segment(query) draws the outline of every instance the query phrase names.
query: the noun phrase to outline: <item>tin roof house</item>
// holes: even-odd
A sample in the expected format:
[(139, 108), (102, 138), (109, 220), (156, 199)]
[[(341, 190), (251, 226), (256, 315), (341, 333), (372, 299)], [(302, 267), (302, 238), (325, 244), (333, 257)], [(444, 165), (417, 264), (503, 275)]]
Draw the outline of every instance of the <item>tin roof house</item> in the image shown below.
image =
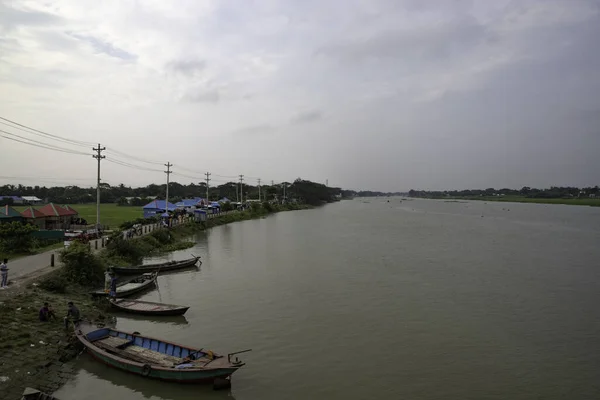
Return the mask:
[(21, 222), (24, 220), (24, 217), (17, 211), (13, 208), (7, 205), (0, 207), (0, 223)]

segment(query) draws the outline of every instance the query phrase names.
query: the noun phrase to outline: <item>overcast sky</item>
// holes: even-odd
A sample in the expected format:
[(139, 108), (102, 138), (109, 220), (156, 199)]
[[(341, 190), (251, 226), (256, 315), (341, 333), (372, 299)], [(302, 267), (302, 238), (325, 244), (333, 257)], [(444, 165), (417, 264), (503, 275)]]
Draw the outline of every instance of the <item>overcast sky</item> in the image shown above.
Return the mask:
[(248, 183), (290, 180), (300, 177), (346, 188), (383, 190), (442, 189), (600, 184), (600, 2), (572, 0), (509, 1), (395, 0), (135, 1), (31, 0), (0, 2), (0, 117), (84, 143), (71, 145), (0, 124), (0, 135), (20, 140), (20, 136), (89, 154), (81, 155), (36, 148), (0, 137), (0, 176), (27, 177), (23, 179), (0, 178), (1, 182), (95, 184), (96, 168), (88, 142), (107, 146), (106, 157), (157, 171), (142, 170), (102, 161), (102, 179), (111, 184), (143, 185), (164, 182), (161, 163), (172, 162), (174, 171), (193, 178), (172, 175), (172, 179), (184, 183), (201, 180), (203, 172), (210, 171), (216, 185), (243, 173)]

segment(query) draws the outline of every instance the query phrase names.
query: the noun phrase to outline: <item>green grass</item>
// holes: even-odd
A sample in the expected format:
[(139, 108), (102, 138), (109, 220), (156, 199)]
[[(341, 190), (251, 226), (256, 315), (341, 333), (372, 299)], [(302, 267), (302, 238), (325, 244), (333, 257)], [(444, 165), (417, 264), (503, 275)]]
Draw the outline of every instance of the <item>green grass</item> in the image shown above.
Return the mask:
[(585, 206), (600, 207), (600, 198), (531, 198), (520, 196), (505, 196), (501, 197), (493, 196), (477, 196), (473, 197), (465, 197), (460, 199), (470, 200), (506, 202), (532, 203), (547, 204), (555, 204), (576, 205)]
[[(107, 203), (100, 206), (100, 220), (103, 225), (107, 225), (111, 228), (117, 228), (121, 223), (134, 220), (143, 217), (143, 211), (141, 206), (118, 206), (113, 203)], [(89, 203), (87, 204), (74, 204), (70, 206), (79, 213), (79, 217), (86, 219), (89, 224), (96, 224), (96, 203)], [(22, 212), (26, 207), (18, 206), (14, 208)]]

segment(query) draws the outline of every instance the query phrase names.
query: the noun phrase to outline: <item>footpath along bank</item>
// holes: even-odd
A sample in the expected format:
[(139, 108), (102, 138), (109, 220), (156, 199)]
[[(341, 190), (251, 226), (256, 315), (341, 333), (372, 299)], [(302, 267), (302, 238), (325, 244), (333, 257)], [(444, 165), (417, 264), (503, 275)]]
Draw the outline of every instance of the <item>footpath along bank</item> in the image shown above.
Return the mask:
[[(25, 387), (34, 387), (47, 393), (52, 393), (68, 380), (74, 371), (70, 361), (79, 353), (80, 348), (71, 330), (65, 330), (62, 319), (66, 313), (67, 301), (73, 301), (84, 318), (99, 323), (109, 323), (113, 320), (108, 311), (106, 299), (95, 302), (89, 295), (89, 290), (102, 285), (103, 271), (108, 265), (115, 264), (123, 265), (136, 263), (140, 257), (150, 252), (163, 253), (185, 248), (194, 244), (187, 240), (194, 232), (229, 223), (260, 217), (273, 212), (311, 208), (305, 205), (271, 209), (258, 208), (241, 212), (233, 212), (215, 217), (201, 223), (184, 223), (168, 230), (149, 225), (142, 228), (144, 235), (126, 241), (121, 233), (113, 235), (104, 248), (101, 243), (88, 245), (73, 244), (57, 259), (55, 267), (49, 267), (49, 255), (46, 261), (38, 260), (38, 255), (15, 261), (16, 266), (9, 262), (11, 273), (21, 265), (27, 265), (29, 272), (19, 274), (9, 289), (0, 291), (0, 324), (3, 336), (0, 342), (0, 398), (19, 399)], [(39, 322), (38, 313), (44, 302), (50, 303), (56, 313), (57, 321)]]

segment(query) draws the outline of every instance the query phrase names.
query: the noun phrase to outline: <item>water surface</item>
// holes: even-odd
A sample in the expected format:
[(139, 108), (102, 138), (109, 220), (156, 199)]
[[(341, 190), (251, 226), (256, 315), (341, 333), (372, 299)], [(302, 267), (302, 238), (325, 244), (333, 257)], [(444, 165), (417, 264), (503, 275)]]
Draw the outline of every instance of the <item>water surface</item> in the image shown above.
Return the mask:
[(184, 317), (164, 321), (118, 316), (117, 327), (225, 353), (250, 348), (254, 351), (241, 356), (248, 364), (234, 375), (232, 392), (214, 392), (209, 388), (155, 382), (111, 369), (84, 355), (77, 363), (80, 373), (54, 395), (64, 400), (113, 398), (171, 400), (204, 398), (267, 399), (566, 399), (600, 399), (600, 321), (597, 308), (600, 303), (600, 208), (554, 205), (389, 199), (344, 201), (313, 210), (280, 213), (266, 218), (221, 226), (196, 235), (196, 247), (169, 256), (180, 260), (192, 254), (203, 256), (201, 269), (159, 276), (159, 290), (144, 295), (141, 299), (193, 306)]

